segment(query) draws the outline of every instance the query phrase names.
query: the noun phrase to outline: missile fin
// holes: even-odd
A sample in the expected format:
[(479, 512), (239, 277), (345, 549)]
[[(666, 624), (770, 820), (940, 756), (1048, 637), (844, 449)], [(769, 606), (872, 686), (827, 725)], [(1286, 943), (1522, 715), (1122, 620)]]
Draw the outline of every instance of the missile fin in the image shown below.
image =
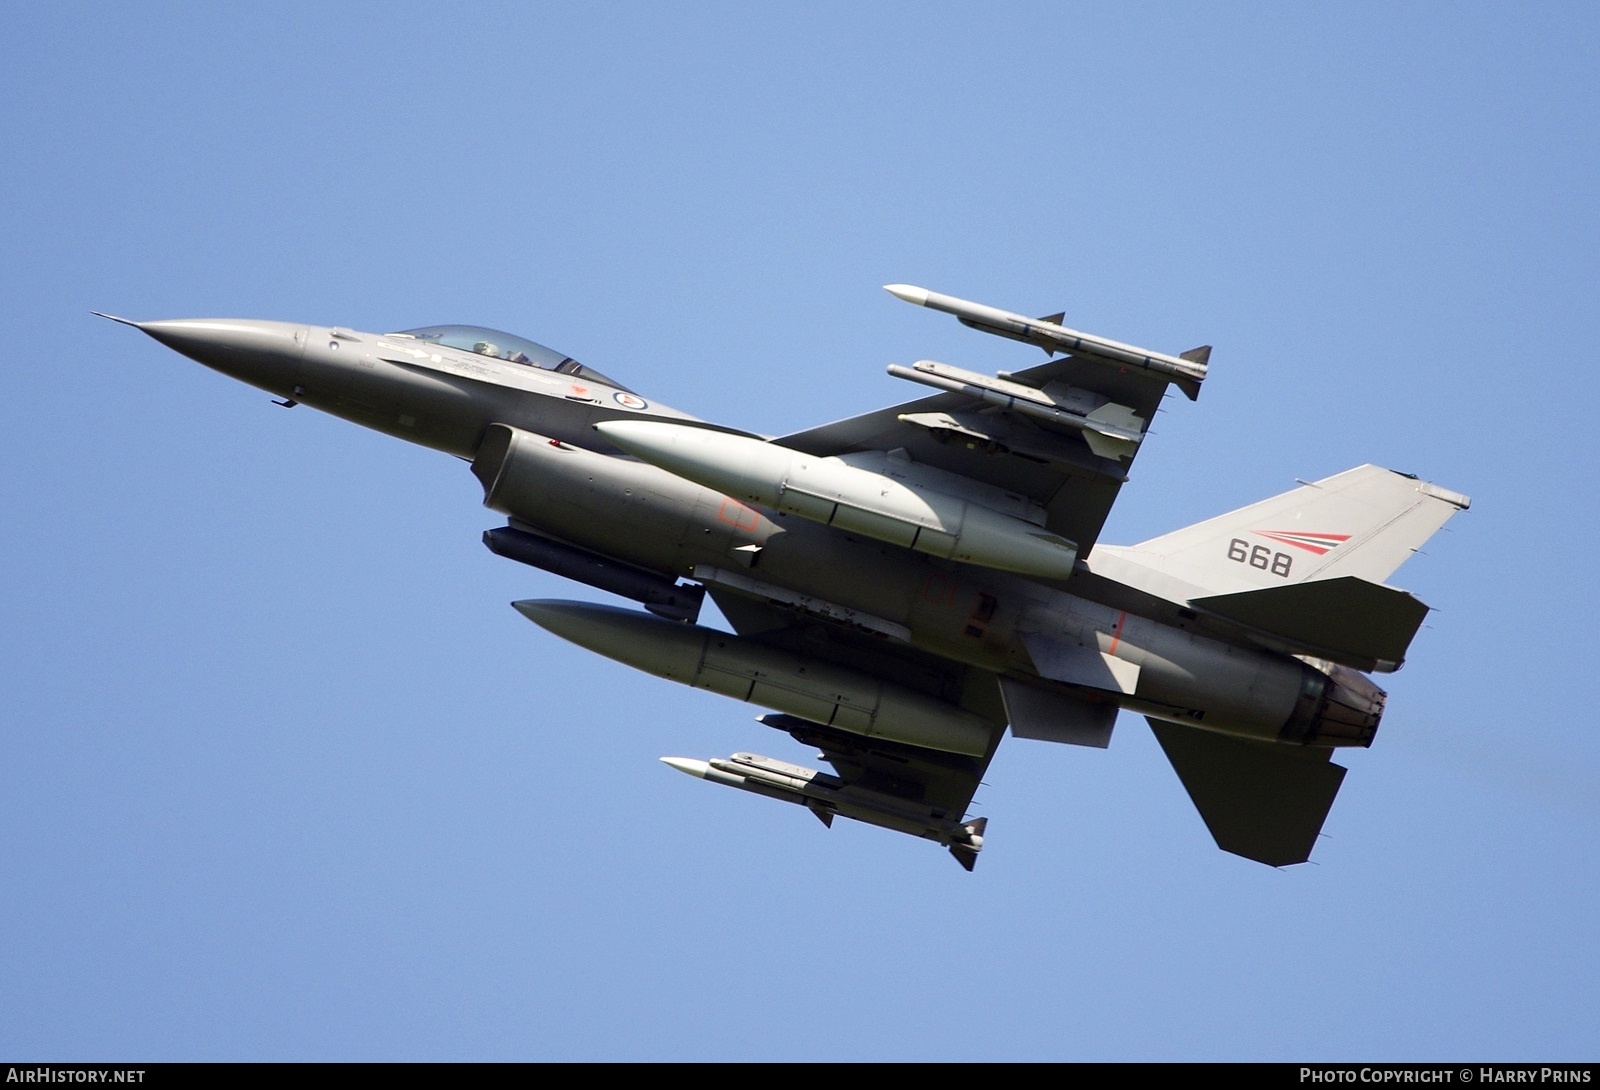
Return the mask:
[[(1065, 312), (1061, 311), (1054, 314), (1040, 317), (1038, 321), (1055, 325), (1060, 325), (1064, 322)], [(1040, 346), (1046, 353), (1048, 357), (1053, 359), (1057, 350), (1054, 346), (1048, 345)]]
[(963, 826), (968, 835), (968, 841), (955, 841), (949, 844), (948, 851), (967, 872), (973, 871), (979, 853), (982, 849), (987, 822), (987, 817), (981, 817)]

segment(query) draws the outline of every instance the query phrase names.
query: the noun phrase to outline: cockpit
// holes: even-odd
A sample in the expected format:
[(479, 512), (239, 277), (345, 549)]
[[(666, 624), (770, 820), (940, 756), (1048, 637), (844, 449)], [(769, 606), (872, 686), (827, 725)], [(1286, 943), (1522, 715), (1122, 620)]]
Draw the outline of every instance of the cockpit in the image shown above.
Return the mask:
[(527, 339), (489, 328), (465, 325), (441, 325), (390, 333), (385, 336), (413, 339), (441, 345), (522, 365), (531, 366), (597, 382), (625, 391), (627, 387), (559, 352)]

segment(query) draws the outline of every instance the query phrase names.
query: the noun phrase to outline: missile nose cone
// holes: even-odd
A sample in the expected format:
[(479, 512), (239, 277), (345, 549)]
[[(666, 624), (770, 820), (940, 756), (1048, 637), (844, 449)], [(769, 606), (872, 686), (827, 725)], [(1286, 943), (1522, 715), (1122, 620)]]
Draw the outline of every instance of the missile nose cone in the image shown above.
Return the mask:
[(677, 757), (660, 757), (661, 762), (679, 771), (696, 778), (704, 779), (710, 768), (708, 762), (701, 760)]
[(926, 289), (906, 284), (890, 284), (884, 286), (885, 290), (902, 300), (920, 306), (926, 306), (928, 298), (930, 293)]

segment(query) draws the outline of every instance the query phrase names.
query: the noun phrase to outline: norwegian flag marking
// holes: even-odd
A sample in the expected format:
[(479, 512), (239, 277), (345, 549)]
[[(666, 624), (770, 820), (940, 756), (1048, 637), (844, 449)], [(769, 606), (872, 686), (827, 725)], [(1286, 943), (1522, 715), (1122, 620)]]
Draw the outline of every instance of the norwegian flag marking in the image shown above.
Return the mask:
[(1275, 541), (1296, 547), (1318, 555), (1323, 555), (1349, 539), (1350, 534), (1319, 533), (1288, 531), (1268, 531), (1256, 530), (1257, 534)]

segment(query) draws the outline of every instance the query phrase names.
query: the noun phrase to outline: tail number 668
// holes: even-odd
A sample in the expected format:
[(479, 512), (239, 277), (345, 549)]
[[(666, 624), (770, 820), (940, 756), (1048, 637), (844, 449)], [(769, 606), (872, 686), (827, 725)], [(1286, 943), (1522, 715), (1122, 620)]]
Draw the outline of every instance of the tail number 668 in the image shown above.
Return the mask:
[(1274, 552), (1267, 547), (1259, 544), (1253, 545), (1242, 539), (1231, 539), (1227, 552), (1228, 559), (1286, 578), (1290, 575), (1293, 557), (1281, 552)]

